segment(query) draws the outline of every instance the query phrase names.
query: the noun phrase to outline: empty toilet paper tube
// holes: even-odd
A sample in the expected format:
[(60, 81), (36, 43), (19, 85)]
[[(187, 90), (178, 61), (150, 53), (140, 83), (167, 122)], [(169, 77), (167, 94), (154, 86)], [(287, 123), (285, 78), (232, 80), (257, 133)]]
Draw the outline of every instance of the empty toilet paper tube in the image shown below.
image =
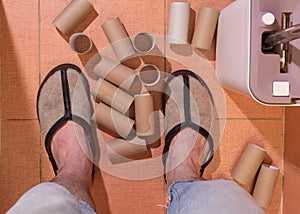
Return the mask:
[(194, 32), (192, 41), (192, 45), (197, 48), (205, 50), (210, 50), (215, 31), (219, 15), (219, 11), (215, 9), (207, 7), (201, 7), (199, 10)]
[(240, 159), (233, 172), (232, 177), (237, 181), (245, 185), (250, 186), (256, 174), (266, 155), (266, 153), (264, 149), (254, 144), (248, 144), (240, 158)]
[(277, 178), (279, 173), (279, 169), (273, 166), (271, 166), (263, 164), (261, 167), (253, 192), (253, 196), (255, 200), (261, 207), (266, 208), (269, 206), (272, 199), (273, 192), (276, 184)]
[(84, 54), (88, 52), (92, 49), (93, 44), (90, 38), (86, 35), (82, 33), (74, 33), (70, 38), (69, 43), (71, 48), (75, 53), (80, 54)]
[(102, 25), (102, 28), (115, 53), (117, 57), (120, 61), (123, 61), (132, 56), (136, 53), (130, 38), (129, 39), (128, 34), (124, 26), (121, 22), (119, 18), (120, 17), (118, 17), (108, 21)]
[(154, 108), (154, 104), (152, 96), (149, 94), (140, 94), (134, 96), (135, 110), (136, 130), (138, 136), (150, 136), (154, 134), (155, 134), (155, 127)]
[(168, 30), (168, 43), (171, 44), (187, 44), (188, 36), (189, 25), (190, 13), (190, 3), (186, 2), (172, 2), (170, 5), (170, 12)]
[(92, 94), (96, 102), (100, 102), (101, 101), (105, 103), (113, 108), (123, 114), (127, 113), (132, 103), (133, 103), (134, 97), (107, 81), (101, 78), (100, 78), (92, 89)]
[(56, 18), (53, 22), (57, 29), (61, 31), (63, 33), (67, 35), (72, 32), (87, 15), (93, 10), (93, 6), (86, 0), (73, 0)]
[(138, 76), (139, 76), (140, 81), (146, 86), (152, 86), (158, 83), (160, 79), (161, 75), (160, 76), (160, 71), (155, 65), (149, 64), (145, 64), (141, 69)]
[(100, 77), (107, 80), (112, 83), (122, 88), (128, 92), (131, 88), (136, 78), (135, 71), (128, 67), (122, 64), (104, 56), (101, 56), (101, 59), (99, 63), (94, 67), (93, 72)]
[(96, 109), (95, 110), (95, 119), (99, 127), (114, 133), (119, 135), (119, 136), (124, 138), (128, 137), (131, 132), (132, 128), (133, 128), (134, 122), (133, 120), (113, 109), (103, 103), (99, 103)]
[(136, 51), (140, 53), (147, 53), (151, 51), (155, 46), (155, 41), (154, 36), (147, 32), (140, 32), (134, 37), (133, 41), (133, 45)]
[(138, 142), (134, 142), (134, 138), (132, 141), (128, 141), (121, 139), (115, 139), (108, 141), (106, 144), (106, 149), (110, 160), (113, 164), (117, 164), (127, 162), (133, 160), (138, 160), (146, 158), (151, 157), (151, 154), (148, 149), (145, 140), (139, 140)]

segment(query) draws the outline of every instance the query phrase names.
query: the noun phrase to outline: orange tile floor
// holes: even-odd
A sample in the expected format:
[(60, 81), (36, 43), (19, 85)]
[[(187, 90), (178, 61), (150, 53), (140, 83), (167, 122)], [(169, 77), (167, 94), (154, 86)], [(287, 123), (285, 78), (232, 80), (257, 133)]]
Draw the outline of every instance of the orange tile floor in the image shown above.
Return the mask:
[[(52, 23), (55, 18), (71, 0), (62, 0), (44, 1), (40, 0), (22, 1), (0, 1), (1, 47), (1, 56), (0, 60), (1, 70), (1, 125), (0, 186), (0, 213), (6, 212), (27, 189), (41, 182), (47, 181), (53, 177), (52, 167), (48, 161), (40, 135), (35, 106), (37, 90), (41, 81), (52, 68), (62, 63), (74, 63), (83, 69), (86, 58), (75, 54), (70, 50), (68, 42), (61, 36)], [(205, 178), (211, 179), (224, 178), (231, 179), (231, 173), (240, 156), (243, 149), (247, 143), (255, 143), (265, 148), (273, 161), (273, 165), (277, 166), (280, 171), (271, 205), (265, 212), (271, 214), (281, 213), (282, 207), (283, 162), (284, 107), (266, 107), (255, 102), (251, 99), (228, 90), (224, 90), (226, 101), (226, 117), (218, 118), (226, 123), (224, 134), (215, 158), (204, 174)], [(164, 213), (165, 197), (164, 185), (162, 176), (147, 180), (138, 181), (119, 178), (97, 169), (92, 189), (98, 213)], [(101, 28), (102, 23), (119, 15), (130, 36), (142, 31), (163, 36), (167, 31), (167, 26), (170, 0), (112, 0), (102, 1), (90, 0), (95, 9), (85, 22), (93, 22), (85, 29), (85, 33), (91, 37), (95, 45), (95, 50), (100, 50), (109, 45)], [(201, 1), (190, 0), (192, 8), (195, 12), (202, 6), (209, 6), (221, 10), (233, 0), (205, 0)], [(213, 45), (212, 50), (203, 52), (213, 67), (215, 64), (215, 45)], [(178, 67), (171, 63), (172, 70)], [(162, 151), (160, 146), (156, 151)], [(162, 53), (167, 52), (163, 48)]]

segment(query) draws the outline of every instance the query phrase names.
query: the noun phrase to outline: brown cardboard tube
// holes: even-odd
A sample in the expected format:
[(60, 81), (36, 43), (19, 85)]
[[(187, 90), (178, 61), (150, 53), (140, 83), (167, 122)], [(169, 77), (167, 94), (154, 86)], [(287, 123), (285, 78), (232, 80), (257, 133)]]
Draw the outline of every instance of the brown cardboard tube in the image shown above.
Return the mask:
[(269, 206), (272, 199), (273, 192), (276, 184), (277, 178), (279, 173), (279, 169), (273, 166), (268, 166), (270, 165), (263, 164), (261, 167), (253, 192), (253, 196), (255, 200), (261, 207), (266, 208)]
[(215, 31), (219, 15), (219, 11), (215, 9), (207, 7), (201, 7), (199, 10), (197, 20), (195, 25), (195, 29), (192, 41), (192, 45), (197, 48), (205, 50), (210, 50)]
[(133, 41), (133, 45), (136, 51), (140, 53), (147, 53), (151, 51), (155, 46), (155, 41), (154, 36), (147, 32), (140, 32), (134, 37)]
[(95, 67), (93, 70), (94, 73), (100, 77), (107, 80), (112, 83), (122, 88), (126, 91), (130, 91), (131, 88), (134, 83), (136, 76), (135, 71), (128, 67), (122, 64), (104, 56), (101, 56), (101, 60), (100, 61)]
[(154, 104), (152, 96), (149, 94), (140, 94), (134, 96), (135, 110), (136, 130), (138, 136), (150, 136), (155, 134), (155, 127), (154, 108)]
[(92, 94), (94, 97), (96, 102), (100, 102), (101, 101), (105, 103), (113, 108), (123, 114), (127, 113), (132, 103), (133, 103), (134, 97), (107, 81), (101, 78), (100, 78), (93, 89), (92, 90)]
[(129, 39), (128, 34), (124, 26), (121, 22), (119, 18), (120, 17), (118, 17), (108, 21), (102, 25), (102, 28), (114, 51), (117, 57), (120, 61), (123, 61), (132, 56), (136, 53), (130, 38)]
[(59, 30), (66, 35), (67, 35), (72, 32), (87, 15), (93, 10), (93, 7), (88, 0), (72, 0), (72, 1), (56, 18), (53, 22), (53, 23), (57, 28)]
[(99, 103), (96, 109), (95, 110), (95, 119), (100, 129), (108, 130), (109, 131), (119, 135), (120, 136), (124, 138), (128, 137), (133, 127), (134, 123), (134, 121), (124, 115), (113, 109), (103, 103)]
[(147, 147), (145, 140), (143, 140), (139, 139), (137, 143), (135, 139), (128, 141), (121, 139), (114, 139), (109, 141), (106, 144), (106, 148), (108, 155), (109, 158), (113, 165), (114, 164), (118, 164), (128, 162), (134, 160), (138, 160), (151, 157), (151, 154)]
[(80, 54), (84, 54), (88, 52), (92, 49), (93, 44), (90, 38), (86, 35), (82, 33), (74, 33), (70, 38), (69, 43), (71, 48), (75, 53)]
[(240, 158), (240, 159), (233, 172), (232, 177), (238, 182), (247, 186), (250, 186), (256, 174), (266, 155), (266, 154), (265, 150), (258, 146), (254, 144), (248, 144)]
[(139, 79), (140, 81), (147, 90), (149, 92), (162, 92), (164, 87), (164, 72), (161, 72), (158, 67), (152, 64), (145, 64), (140, 70), (140, 71), (138, 74)]
[(142, 83), (146, 86), (152, 86), (158, 83), (161, 77), (160, 76), (160, 72), (158, 68), (154, 65), (150, 64), (145, 64), (141, 69), (139, 74), (139, 78)]
[(170, 7), (170, 11), (168, 29), (168, 43), (171, 44), (187, 44), (188, 36), (189, 25), (190, 13), (190, 3), (186, 2), (171, 2)]

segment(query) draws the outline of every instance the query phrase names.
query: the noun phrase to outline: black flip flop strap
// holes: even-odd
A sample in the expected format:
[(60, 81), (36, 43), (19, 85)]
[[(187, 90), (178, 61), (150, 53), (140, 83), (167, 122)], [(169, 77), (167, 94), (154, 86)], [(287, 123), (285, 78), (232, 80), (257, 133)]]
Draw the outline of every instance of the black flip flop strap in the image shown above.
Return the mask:
[(67, 69), (62, 69), (61, 72), (61, 79), (63, 92), (64, 108), (65, 115), (63, 116), (66, 118), (70, 118), (71, 120), (72, 116), (71, 104), (70, 97), (69, 86), (67, 74)]
[(170, 145), (175, 136), (182, 130), (186, 128), (191, 128), (199, 133), (205, 137), (209, 146), (210, 153), (209, 154), (209, 158), (206, 158), (206, 160), (201, 166), (199, 174), (201, 177), (203, 174), (205, 169), (209, 164), (212, 160), (214, 155), (214, 147), (213, 140), (211, 136), (207, 131), (207, 130), (196, 124), (192, 123), (183, 122), (183, 123), (178, 124), (171, 129), (167, 134), (165, 138), (165, 145), (163, 149), (163, 154), (162, 159), (164, 167), (164, 177), (166, 180), (166, 161), (168, 156), (168, 152), (170, 147)]
[[(58, 167), (52, 153), (51, 148), (51, 142), (52, 138), (57, 130), (64, 125), (67, 121), (71, 120), (77, 123), (83, 127), (90, 143), (91, 149), (94, 157), (95, 155), (95, 146), (93, 142), (92, 133), (91, 129), (88, 123), (82, 118), (76, 115), (73, 115), (72, 112), (71, 102), (69, 88), (67, 73), (67, 68), (63, 68), (62, 70), (61, 68), (61, 79), (63, 95), (64, 107), (64, 116), (60, 118), (57, 122), (55, 122), (48, 132), (45, 138), (45, 146), (55, 174), (57, 174)], [(76, 71), (80, 72), (79, 67)]]
[(58, 169), (57, 165), (52, 153), (51, 146), (51, 142), (52, 138), (57, 130), (64, 125), (67, 121), (71, 120), (77, 123), (82, 127), (83, 127), (85, 132), (88, 139), (87, 139), (91, 148), (91, 151), (93, 155), (93, 159), (95, 159), (96, 148), (94, 143), (94, 139), (92, 137), (93, 135), (90, 127), (88, 123), (82, 118), (78, 116), (74, 115), (71, 116), (73, 117), (66, 117), (64, 116), (57, 121), (50, 129), (47, 134), (45, 138), (45, 147), (50, 161), (52, 165), (53, 169), (56, 175)]
[[(166, 84), (167, 84), (176, 76), (182, 75), (184, 83), (184, 107), (185, 121), (175, 126), (169, 131), (165, 137), (165, 145), (163, 151), (163, 157), (162, 157), (164, 168), (166, 170), (166, 162), (170, 145), (174, 137), (182, 130), (189, 127), (196, 131), (205, 137), (209, 146), (210, 154), (209, 152), (210, 157), (205, 159), (207, 160), (201, 166), (200, 172), (199, 172), (201, 177), (202, 176), (206, 167), (211, 161), (213, 159), (214, 153), (214, 147), (213, 140), (211, 136), (207, 130), (200, 126), (192, 122), (191, 116), (190, 103), (190, 85), (189, 76), (193, 77), (194, 78), (199, 81), (200, 81), (201, 84), (205, 84), (196, 74), (190, 71), (186, 70), (181, 70), (174, 72), (167, 81)], [(164, 176), (164, 177), (166, 181), (166, 171), (165, 171)]]

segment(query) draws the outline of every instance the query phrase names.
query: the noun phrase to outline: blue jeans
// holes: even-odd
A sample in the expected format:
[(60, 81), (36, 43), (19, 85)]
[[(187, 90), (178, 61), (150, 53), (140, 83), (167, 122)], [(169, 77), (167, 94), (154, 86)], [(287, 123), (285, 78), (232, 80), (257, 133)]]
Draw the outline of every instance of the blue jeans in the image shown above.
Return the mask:
[(243, 189), (233, 181), (223, 180), (212, 180), (210, 181), (181, 181), (173, 183), (170, 187), (169, 192), (169, 199), (168, 214), (196, 214), (200, 213), (207, 214), (259, 214), (265, 213), (256, 203), (250, 194)]
[[(249, 194), (243, 189), (235, 183), (231, 181), (221, 180), (217, 180), (213, 181), (182, 181), (173, 183), (169, 190), (169, 201), (168, 214), (196, 214), (200, 213), (207, 214), (256, 214), (265, 213), (258, 206)], [(28, 213), (33, 214), (37, 213), (41, 214), (46, 213), (70, 213), (93, 214), (95, 213), (85, 202), (79, 201), (67, 190), (63, 187), (55, 183), (48, 182), (37, 185), (24, 194), (12, 208), (8, 212), (8, 214), (21, 213)]]
[(26, 214), (24, 213), (33, 214), (44, 214), (48, 213), (63, 214), (69, 213), (80, 214), (95, 214), (94, 210), (87, 204), (85, 202), (77, 200), (75, 196), (71, 194), (68, 190), (61, 186), (55, 183), (51, 182), (48, 182), (37, 185), (25, 193), (17, 202), (6, 214), (14, 214), (19, 213)]

